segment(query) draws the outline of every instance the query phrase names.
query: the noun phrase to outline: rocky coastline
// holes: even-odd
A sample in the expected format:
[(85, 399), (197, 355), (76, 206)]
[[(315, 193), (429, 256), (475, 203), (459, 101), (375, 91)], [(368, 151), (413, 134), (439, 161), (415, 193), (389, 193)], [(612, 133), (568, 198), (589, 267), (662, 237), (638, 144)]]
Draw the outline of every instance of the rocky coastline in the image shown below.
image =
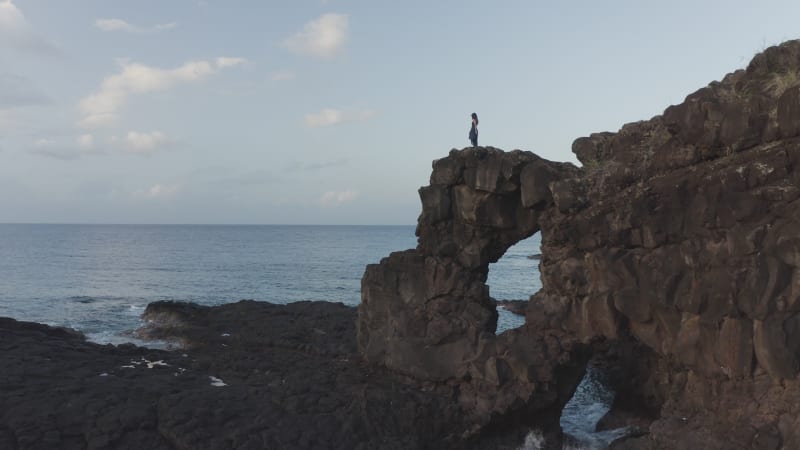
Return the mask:
[(172, 351), (153, 350), (129, 345), (116, 346), (92, 344), (75, 332), (7, 319), (0, 320), (0, 353), (5, 364), (0, 376), (0, 449), (123, 449), (188, 449), (437, 448), (457, 447), (466, 428), (460, 414), (441, 393), (412, 388), (383, 369), (366, 366), (359, 359), (355, 344), (355, 309), (338, 304), (304, 302), (281, 306), (258, 302), (246, 301), (212, 308), (183, 303), (152, 303), (144, 314), (154, 321), (140, 334), (181, 344), (183, 348)]
[(77, 331), (0, 318), (0, 352), (4, 367), (0, 372), (0, 449), (9, 449), (343, 449), (412, 449), (461, 448), (514, 449), (523, 438), (527, 428), (504, 425), (501, 432), (488, 430), (476, 435), (467, 417), (452, 400), (454, 388), (420, 384), (382, 368), (365, 364), (358, 355), (355, 337), (356, 308), (328, 302), (300, 302), (282, 306), (250, 300), (214, 307), (177, 302), (150, 303), (144, 315), (149, 324), (136, 332), (139, 338), (170, 342), (172, 350), (149, 349), (127, 344), (119, 346), (92, 344)]

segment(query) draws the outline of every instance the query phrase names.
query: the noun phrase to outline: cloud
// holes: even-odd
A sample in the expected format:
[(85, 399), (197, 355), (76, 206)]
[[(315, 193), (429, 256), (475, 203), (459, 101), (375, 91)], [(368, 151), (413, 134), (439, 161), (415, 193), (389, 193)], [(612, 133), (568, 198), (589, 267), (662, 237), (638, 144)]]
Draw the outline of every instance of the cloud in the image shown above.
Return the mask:
[(126, 136), (122, 138), (112, 137), (109, 142), (113, 145), (120, 145), (122, 150), (131, 153), (147, 155), (151, 155), (161, 148), (172, 144), (174, 142), (162, 132), (158, 131), (154, 131), (149, 133), (143, 133), (134, 131), (130, 131)]
[(358, 197), (359, 193), (358, 191), (352, 189), (348, 189), (343, 191), (328, 191), (322, 194), (318, 201), (322, 207), (331, 208), (340, 206), (353, 201)]
[(321, 170), (331, 168), (338, 167), (346, 165), (349, 161), (346, 157), (333, 160), (310, 163), (303, 163), (295, 162), (289, 165), (285, 171), (286, 172), (301, 172)]
[(316, 127), (329, 126), (343, 122), (344, 115), (342, 111), (328, 108), (317, 113), (307, 114), (305, 117), (306, 124), (311, 127)]
[(330, 126), (348, 122), (364, 122), (374, 117), (377, 113), (373, 110), (345, 111), (331, 108), (327, 108), (316, 113), (306, 114), (305, 119), (306, 125), (313, 128), (319, 127)]
[(14, 4), (11, 0), (0, 0), (0, 48), (6, 48), (25, 53), (33, 53), (43, 55), (57, 55), (61, 53), (55, 46), (37, 34), (32, 27), (27, 21), (22, 13)]
[(157, 31), (163, 31), (172, 29), (177, 27), (177, 23), (175, 22), (169, 22), (171, 23), (160, 24), (156, 24), (153, 28)]
[(173, 69), (162, 69), (125, 61), (120, 61), (121, 72), (104, 79), (98, 91), (86, 97), (79, 102), (78, 109), (83, 116), (78, 123), (81, 127), (97, 127), (111, 124), (117, 119), (119, 110), (125, 105), (129, 96), (136, 94), (141, 94), (166, 90), (178, 84), (183, 83), (195, 82), (208, 77), (216, 73), (220, 70), (241, 64), (246, 61), (241, 58), (222, 57), (212, 61), (202, 60), (188, 62), (181, 66)]
[(216, 64), (218, 68), (225, 68), (232, 67), (243, 64), (247, 61), (243, 58), (233, 57), (220, 57), (216, 59)]
[(256, 186), (272, 184), (282, 182), (283, 178), (280, 174), (276, 174), (268, 170), (262, 169), (256, 170), (242, 173), (232, 174), (214, 174), (208, 182), (216, 187), (214, 188), (225, 190), (233, 187), (246, 186)]
[(129, 195), (135, 199), (165, 199), (175, 197), (183, 188), (181, 184), (175, 183), (171, 184), (157, 183), (148, 187), (130, 192), (129, 190)]
[(6, 110), (0, 109), (0, 131), (5, 131), (15, 129), (19, 127), (19, 121), (17, 116), (14, 111), (10, 110)]
[(315, 57), (326, 59), (334, 58), (340, 54), (348, 38), (349, 24), (349, 19), (347, 15), (342, 14), (328, 13), (308, 23), (298, 32), (284, 41), (283, 46), (292, 52), (309, 55)]
[(27, 106), (34, 106), (50, 104), (51, 100), (43, 93), (36, 89), (29, 80), (23, 77), (7, 73), (0, 73), (0, 109), (4, 109)]
[(31, 153), (41, 156), (64, 160), (76, 160), (87, 156), (111, 153), (123, 153), (145, 155), (149, 156), (171, 145), (175, 142), (162, 132), (156, 131), (147, 133), (131, 131), (122, 137), (112, 137), (99, 146), (94, 135), (88, 133), (77, 136), (55, 137), (43, 137), (35, 141), (28, 149)]
[(104, 31), (119, 31), (138, 32), (139, 28), (129, 24), (123, 20), (119, 19), (97, 19), (95, 22), (95, 26), (100, 29)]
[(62, 160), (66, 161), (79, 159), (87, 155), (91, 155), (102, 154), (102, 151), (96, 150), (94, 146), (92, 135), (84, 135), (78, 137), (74, 144), (63, 139), (45, 138), (38, 139), (27, 149), (30, 153), (44, 157)]
[(295, 74), (291, 71), (285, 70), (271, 72), (270, 77), (271, 81), (284, 81), (291, 80), (295, 78)]
[(80, 149), (88, 150), (92, 150), (94, 147), (94, 139), (93, 135), (89, 134), (85, 134), (77, 137), (77, 144)]
[(169, 198), (173, 197), (181, 190), (181, 186), (178, 184), (171, 184), (167, 185), (163, 184), (155, 184), (145, 190), (137, 191), (134, 196), (154, 199), (161, 198)]
[(157, 24), (151, 27), (142, 27), (133, 25), (121, 19), (111, 18), (109, 19), (98, 19), (95, 21), (95, 25), (98, 29), (109, 32), (119, 31), (124, 32), (140, 34), (155, 33), (175, 28), (178, 24), (174, 22), (162, 24)]

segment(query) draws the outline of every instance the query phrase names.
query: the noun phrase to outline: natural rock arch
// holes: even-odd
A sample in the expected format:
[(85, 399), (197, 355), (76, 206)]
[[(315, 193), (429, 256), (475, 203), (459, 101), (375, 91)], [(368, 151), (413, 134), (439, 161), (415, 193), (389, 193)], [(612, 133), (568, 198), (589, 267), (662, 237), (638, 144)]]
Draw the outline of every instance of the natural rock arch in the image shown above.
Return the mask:
[(531, 153), (517, 150), (507, 153), (488, 147), (451, 151), (449, 156), (434, 162), (430, 185), (420, 189), (422, 211), (417, 228), (418, 248), (392, 254), (376, 265), (369, 265), (362, 280), (362, 302), (359, 308), (358, 333), (359, 349), (367, 360), (420, 380), (463, 383), (460, 400), (480, 416), (504, 412), (512, 405), (527, 402), (537, 395), (545, 395), (539, 405), (550, 405), (557, 401), (554, 375), (558, 361), (571, 362), (571, 357), (557, 354), (570, 352), (559, 345), (549, 345), (541, 339), (520, 338), (520, 332), (494, 336), (497, 314), (486, 284), (489, 263), (496, 262), (509, 247), (539, 231), (539, 217), (552, 207), (569, 209), (577, 200), (570, 190), (558, 190), (558, 182), (579, 175), (579, 169), (570, 164), (549, 162)]

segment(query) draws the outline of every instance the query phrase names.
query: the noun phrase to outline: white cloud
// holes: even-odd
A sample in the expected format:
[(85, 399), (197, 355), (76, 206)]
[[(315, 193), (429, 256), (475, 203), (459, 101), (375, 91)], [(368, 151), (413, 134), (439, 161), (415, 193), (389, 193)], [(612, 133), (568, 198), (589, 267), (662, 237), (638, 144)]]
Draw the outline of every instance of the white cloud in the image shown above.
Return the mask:
[(108, 19), (98, 19), (95, 21), (95, 25), (98, 29), (109, 32), (118, 31), (133, 33), (154, 33), (175, 28), (178, 24), (174, 22), (162, 24), (157, 24), (151, 27), (142, 27), (133, 25), (121, 19), (113, 18)]
[(147, 188), (136, 190), (131, 193), (133, 198), (158, 199), (162, 199), (174, 197), (181, 191), (182, 187), (180, 184), (168, 184), (156, 183)]
[(13, 129), (17, 127), (17, 118), (15, 114), (10, 110), (6, 110), (0, 109), (0, 131), (4, 131)]
[(14, 4), (11, 0), (0, 0), (0, 48), (8, 48), (18, 51), (49, 55), (60, 53), (56, 47), (40, 36), (35, 32), (22, 13)]
[(340, 54), (348, 38), (349, 22), (348, 16), (343, 14), (328, 13), (315, 20), (308, 23), (298, 32), (283, 42), (284, 47), (293, 52), (328, 59), (332, 58)]
[(349, 159), (345, 158), (338, 158), (338, 159), (309, 163), (294, 162), (288, 165), (284, 171), (288, 173), (295, 172), (314, 171), (327, 169), (344, 166), (349, 163)]
[(318, 127), (334, 125), (342, 122), (344, 115), (342, 111), (334, 109), (327, 108), (317, 113), (307, 114), (305, 117), (306, 124), (311, 127)]
[(285, 70), (281, 70), (279, 71), (275, 71), (270, 74), (270, 79), (273, 81), (284, 81), (291, 80), (295, 78), (295, 74), (291, 71)]
[(177, 23), (175, 22), (169, 22), (171, 23), (159, 24), (155, 25), (154, 28), (156, 31), (160, 31), (169, 30), (177, 27)]
[(80, 149), (89, 150), (94, 149), (94, 138), (92, 134), (85, 134), (77, 137), (77, 144)]
[(366, 121), (372, 118), (377, 114), (372, 110), (346, 111), (330, 108), (326, 108), (316, 113), (307, 114), (305, 117), (306, 124), (311, 127), (319, 127), (330, 126), (348, 122), (361, 122)]
[(358, 197), (359, 193), (357, 190), (349, 189), (342, 191), (328, 191), (322, 194), (318, 201), (321, 206), (330, 208), (331, 207), (337, 207), (353, 201)]
[(119, 19), (97, 19), (95, 22), (95, 26), (100, 29), (104, 31), (119, 31), (138, 32), (141, 30), (139, 28), (132, 25), (123, 20)]
[(120, 139), (116, 138), (112, 138), (112, 142), (121, 142), (124, 150), (131, 153), (143, 154), (148, 155), (152, 154), (159, 149), (172, 143), (172, 140), (166, 136), (163, 132), (155, 131), (148, 133), (142, 133), (134, 131), (130, 131), (124, 138)]
[(230, 67), (243, 63), (245, 59), (239, 58), (224, 57), (211, 61), (202, 60), (188, 62), (176, 69), (164, 69), (152, 67), (127, 61), (120, 61), (121, 71), (104, 79), (99, 90), (80, 101), (78, 109), (83, 116), (77, 124), (84, 127), (96, 127), (110, 124), (116, 120), (119, 111), (124, 105), (130, 95), (161, 91), (168, 89), (179, 83), (195, 82), (216, 73), (221, 69)]
[(180, 185), (176, 184), (167, 185), (159, 184), (154, 184), (154, 185), (142, 192), (143, 196), (150, 198), (165, 198), (174, 197), (180, 190)]
[(35, 147), (41, 148), (53, 145), (56, 142), (52, 139), (46, 138), (41, 138), (37, 140), (36, 140), (34, 144)]
[(112, 153), (121, 154), (126, 153), (130, 154), (151, 155), (164, 148), (168, 147), (175, 142), (161, 131), (145, 132), (130, 131), (123, 137), (112, 136), (99, 145), (95, 135), (89, 133), (76, 136), (66, 136), (44, 137), (38, 139), (27, 149), (32, 153), (42, 156), (65, 160), (73, 160), (82, 158), (86, 156)]
[(93, 136), (89, 135), (78, 136), (74, 143), (59, 137), (58, 139), (49, 137), (37, 139), (28, 149), (30, 153), (45, 157), (63, 160), (77, 160), (87, 155), (96, 154), (102, 154), (102, 152), (94, 149)]
[(243, 58), (233, 57), (220, 57), (216, 59), (216, 64), (218, 68), (225, 68), (232, 67), (243, 64), (247, 61)]

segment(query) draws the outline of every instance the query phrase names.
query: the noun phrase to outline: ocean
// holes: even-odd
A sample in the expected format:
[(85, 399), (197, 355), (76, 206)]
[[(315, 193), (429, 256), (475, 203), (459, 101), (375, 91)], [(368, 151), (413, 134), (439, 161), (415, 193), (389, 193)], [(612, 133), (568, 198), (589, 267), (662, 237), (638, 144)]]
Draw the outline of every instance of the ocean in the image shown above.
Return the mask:
[[(281, 304), (303, 300), (330, 301), (356, 306), (360, 303), (360, 280), (367, 264), (376, 263), (392, 252), (416, 247), (414, 226), (260, 226), (150, 225), (52, 225), (2, 224), (0, 232), (0, 316), (78, 329), (98, 343), (137, 342), (126, 333), (142, 324), (139, 317), (148, 303), (160, 300), (189, 301), (204, 305), (217, 305), (247, 298)], [(525, 258), (529, 253), (538, 252), (538, 239), (534, 238), (519, 245), (490, 270), (490, 291), (497, 299), (527, 299), (540, 285), (536, 261)], [(501, 329), (521, 325), (521, 319), (502, 310)]]
[[(415, 226), (289, 226), (167, 225), (60, 225), (0, 224), (0, 316), (78, 329), (94, 342), (117, 344), (128, 342), (150, 346), (133, 338), (129, 333), (143, 324), (140, 316), (148, 303), (160, 300), (189, 301), (204, 305), (215, 305), (249, 299), (283, 304), (303, 300), (341, 302), (355, 307), (360, 303), (360, 280), (367, 264), (377, 263), (392, 252), (416, 247)], [(537, 258), (528, 258), (539, 253), (540, 240), (538, 233), (510, 248), (501, 260), (490, 266), (488, 282), (491, 296), (499, 300), (526, 300), (541, 287)], [(565, 430), (586, 439), (601, 439), (586, 448), (602, 448), (607, 442), (593, 433), (593, 424), (610, 406), (613, 395), (606, 386), (598, 385), (597, 376), (587, 376), (579, 390), (580, 402), (566, 409), (570, 413), (561, 420)], [(525, 319), (499, 308), (498, 332), (523, 325)]]

